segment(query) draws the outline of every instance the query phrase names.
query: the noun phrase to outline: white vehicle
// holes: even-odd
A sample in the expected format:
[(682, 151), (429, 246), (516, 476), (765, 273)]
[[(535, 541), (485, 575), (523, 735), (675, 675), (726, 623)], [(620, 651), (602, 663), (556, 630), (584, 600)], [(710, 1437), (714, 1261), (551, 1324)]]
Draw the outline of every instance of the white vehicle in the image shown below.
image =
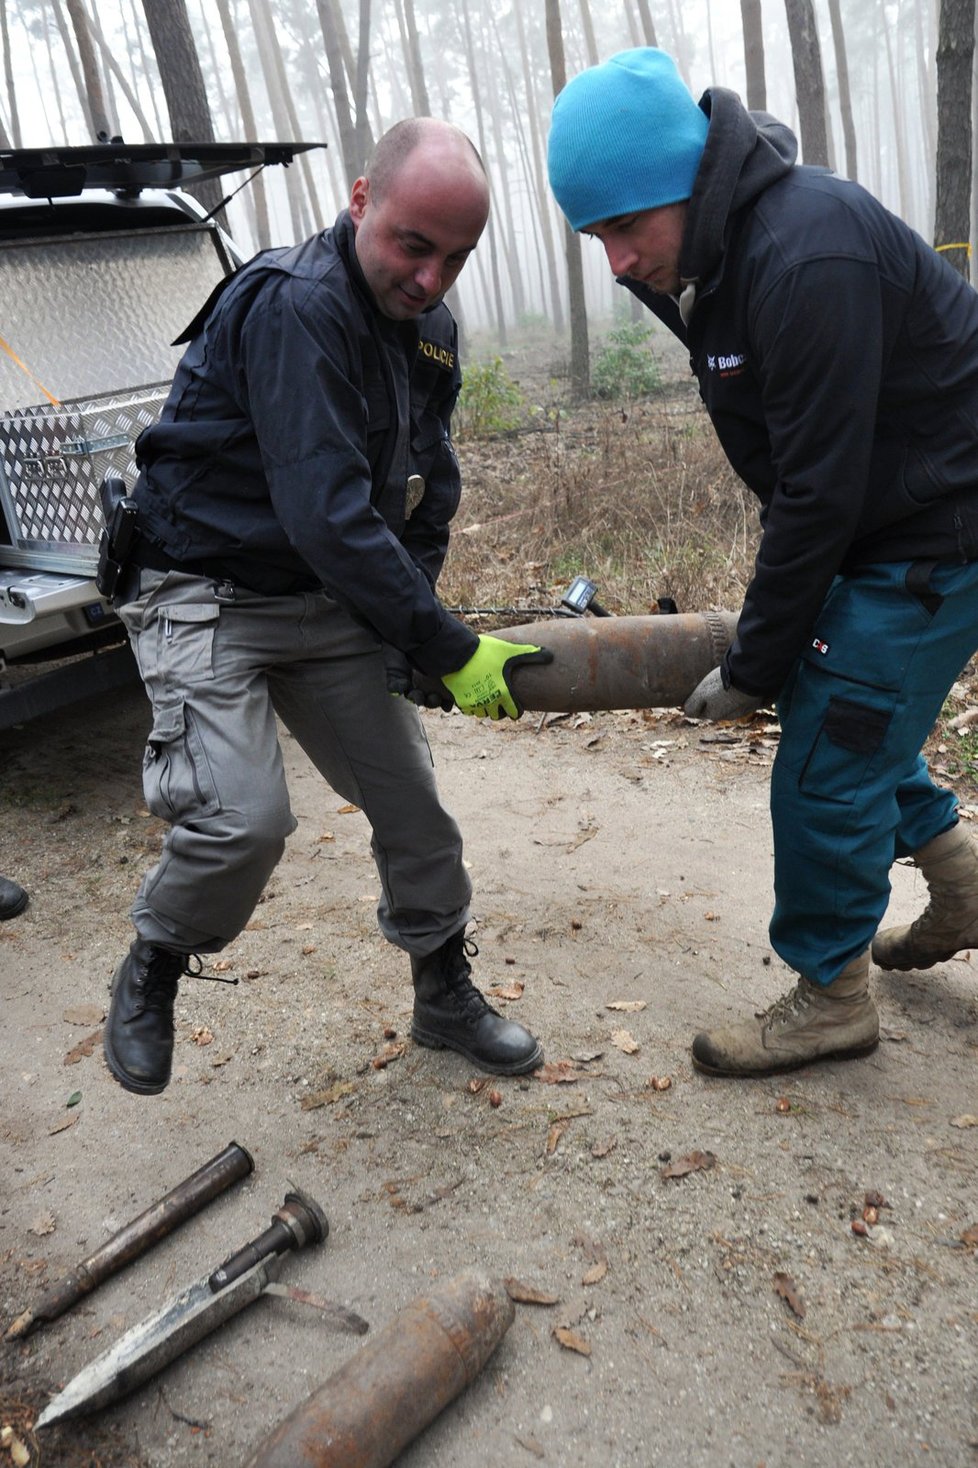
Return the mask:
[(273, 163), (286, 164), (313, 144), (159, 144), (130, 146), (108, 142), (87, 147), (0, 151), (0, 726), (1, 730), (132, 678), (136, 673), (123, 628), (93, 583), (103, 523), (98, 488), (107, 475), (134, 482), (133, 441), (158, 416), (182, 349), (170, 345), (221, 279), (243, 263), (232, 242), (181, 185)]

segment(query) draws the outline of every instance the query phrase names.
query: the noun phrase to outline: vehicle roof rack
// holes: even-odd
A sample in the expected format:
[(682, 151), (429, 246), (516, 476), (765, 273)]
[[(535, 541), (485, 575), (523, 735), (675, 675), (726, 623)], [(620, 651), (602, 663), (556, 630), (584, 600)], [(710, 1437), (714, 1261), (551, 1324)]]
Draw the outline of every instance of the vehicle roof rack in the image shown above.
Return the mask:
[(77, 196), (87, 189), (100, 188), (136, 194), (143, 189), (182, 186), (242, 170), (274, 164), (287, 166), (299, 154), (314, 148), (327, 147), (326, 143), (242, 143), (188, 142), (172, 143), (126, 144), (119, 141), (80, 146), (0, 150), (0, 193), (19, 194), (38, 199)]

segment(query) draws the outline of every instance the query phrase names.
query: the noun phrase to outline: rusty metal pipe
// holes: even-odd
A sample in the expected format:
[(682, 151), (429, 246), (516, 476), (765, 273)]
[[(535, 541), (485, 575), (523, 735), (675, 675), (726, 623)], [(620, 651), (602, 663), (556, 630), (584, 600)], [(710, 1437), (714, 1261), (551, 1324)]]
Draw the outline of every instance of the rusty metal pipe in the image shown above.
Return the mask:
[[(680, 707), (702, 678), (718, 664), (733, 638), (738, 618), (736, 613), (721, 611), (689, 614), (557, 619), (498, 629), (493, 634), (508, 641), (546, 646), (555, 655), (552, 664), (517, 666), (512, 671), (513, 689), (526, 711), (567, 712)], [(424, 679), (420, 686), (430, 690), (440, 686), (437, 680)]]
[(140, 1256), (196, 1213), (231, 1184), (253, 1172), (254, 1164), (250, 1152), (233, 1141), (222, 1151), (142, 1213), (125, 1225), (104, 1244), (52, 1287), (33, 1308), (22, 1313), (7, 1330), (5, 1339), (13, 1340), (27, 1336), (40, 1325), (56, 1319), (113, 1273)]
[(513, 1321), (515, 1308), (502, 1283), (477, 1271), (469, 1271), (439, 1284), (396, 1314), (388, 1324), (274, 1430), (248, 1461), (247, 1468), (386, 1468), (441, 1410), (475, 1379)]

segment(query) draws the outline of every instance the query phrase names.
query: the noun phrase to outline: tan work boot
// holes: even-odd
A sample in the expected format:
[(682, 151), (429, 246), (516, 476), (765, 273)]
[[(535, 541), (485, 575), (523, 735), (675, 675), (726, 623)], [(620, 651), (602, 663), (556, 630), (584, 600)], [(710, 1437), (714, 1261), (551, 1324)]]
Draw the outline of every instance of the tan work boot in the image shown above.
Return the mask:
[(820, 1059), (843, 1059), (867, 1054), (877, 1046), (879, 1038), (879, 1017), (868, 991), (868, 951), (851, 962), (829, 986), (819, 986), (801, 976), (794, 989), (749, 1021), (697, 1034), (692, 1043), (692, 1060), (698, 1069), (712, 1074), (750, 1076), (792, 1069)]
[(872, 945), (872, 959), (880, 968), (901, 970), (924, 969), (949, 959), (962, 949), (978, 947), (978, 847), (969, 832), (959, 822), (919, 849), (913, 856), (914, 865), (923, 872), (929, 891), (929, 901), (925, 910), (912, 924), (890, 928), (877, 933)]

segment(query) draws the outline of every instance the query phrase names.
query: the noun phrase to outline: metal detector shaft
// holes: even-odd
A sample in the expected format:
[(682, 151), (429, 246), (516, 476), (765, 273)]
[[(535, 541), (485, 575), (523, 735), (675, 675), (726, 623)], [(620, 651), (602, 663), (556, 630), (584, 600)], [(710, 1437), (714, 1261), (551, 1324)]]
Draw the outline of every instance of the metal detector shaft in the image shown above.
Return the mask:
[(34, 1307), (23, 1312), (6, 1331), (6, 1339), (13, 1340), (26, 1336), (43, 1323), (56, 1319), (116, 1271), (142, 1255), (230, 1186), (253, 1171), (254, 1163), (250, 1153), (233, 1141), (222, 1151), (117, 1232), (104, 1244), (52, 1287)]

